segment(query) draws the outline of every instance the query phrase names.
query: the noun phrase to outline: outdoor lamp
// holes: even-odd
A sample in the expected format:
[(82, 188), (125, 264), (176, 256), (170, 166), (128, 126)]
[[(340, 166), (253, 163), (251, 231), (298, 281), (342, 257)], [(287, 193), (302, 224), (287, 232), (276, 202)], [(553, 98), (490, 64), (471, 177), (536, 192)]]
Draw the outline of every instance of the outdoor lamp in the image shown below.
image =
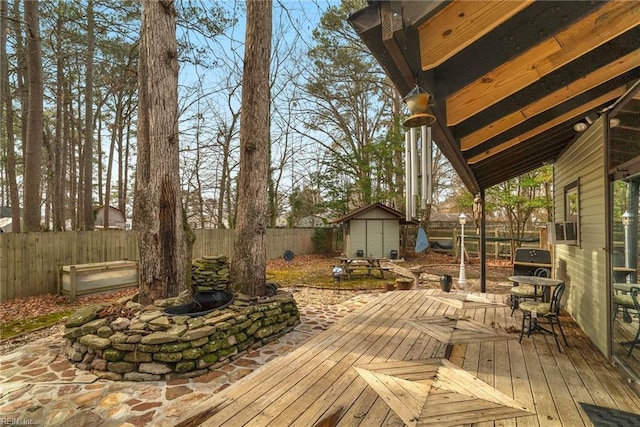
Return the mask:
[(621, 216), (622, 220), (622, 224), (625, 226), (629, 226), (630, 224), (631, 215), (630, 214), (628, 211), (625, 211)]
[(428, 92), (416, 85), (416, 87), (407, 94), (403, 99), (407, 107), (411, 114), (403, 123), (405, 127), (410, 128), (419, 127), (430, 124), (436, 119), (433, 115), (426, 113), (427, 110), (430, 96)]
[(459, 222), (463, 227), (466, 223), (466, 215), (463, 213), (462, 212), (459, 216)]
[(577, 122), (573, 127), (573, 129), (577, 132), (581, 132), (585, 131), (588, 127), (588, 126), (585, 122), (581, 121), (579, 122)]
[(464, 251), (464, 228), (466, 221), (466, 217), (464, 213), (461, 213), (459, 217), (459, 222), (461, 226), (461, 237), (460, 260), (460, 269), (459, 273), (458, 284), (460, 287), (464, 287), (467, 283), (465, 271), (465, 267), (464, 260), (465, 256)]

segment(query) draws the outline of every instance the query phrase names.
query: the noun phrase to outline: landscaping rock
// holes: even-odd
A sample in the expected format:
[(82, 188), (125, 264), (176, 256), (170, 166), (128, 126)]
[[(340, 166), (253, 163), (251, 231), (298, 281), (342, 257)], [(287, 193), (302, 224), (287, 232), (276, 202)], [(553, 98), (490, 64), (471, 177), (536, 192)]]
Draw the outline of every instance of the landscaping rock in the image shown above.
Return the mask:
[(96, 335), (88, 334), (90, 335), (85, 335), (79, 338), (79, 341), (81, 344), (91, 348), (98, 349), (105, 349), (111, 345), (111, 340), (107, 338), (102, 338)]
[[(198, 376), (218, 367), (230, 359), (235, 359), (240, 353), (249, 351), (281, 336), (300, 322), (300, 315), (292, 295), (278, 290), (276, 295), (265, 298), (256, 298), (243, 295), (236, 296), (235, 303), (223, 310), (215, 310), (203, 316), (167, 316), (154, 305), (131, 313), (134, 317), (130, 319), (122, 316), (110, 321), (104, 315), (107, 311), (100, 305), (82, 308), (71, 316), (64, 331), (64, 336), (67, 341), (65, 352), (68, 359), (75, 363), (78, 369), (92, 369), (99, 378), (115, 380), (146, 381), (168, 380)], [(212, 257), (199, 262), (200, 277), (209, 279), (229, 275), (221, 263), (225, 263), (226, 259)], [(224, 279), (205, 286), (219, 287), (227, 285)], [(179, 298), (191, 297), (188, 292), (183, 292)], [(127, 307), (135, 307), (129, 301)], [(175, 302), (178, 298), (168, 299)], [(211, 272), (206, 268), (215, 268)]]
[(81, 326), (97, 318), (100, 311), (104, 309), (105, 305), (92, 305), (81, 308), (71, 315), (65, 324), (66, 327), (76, 327)]

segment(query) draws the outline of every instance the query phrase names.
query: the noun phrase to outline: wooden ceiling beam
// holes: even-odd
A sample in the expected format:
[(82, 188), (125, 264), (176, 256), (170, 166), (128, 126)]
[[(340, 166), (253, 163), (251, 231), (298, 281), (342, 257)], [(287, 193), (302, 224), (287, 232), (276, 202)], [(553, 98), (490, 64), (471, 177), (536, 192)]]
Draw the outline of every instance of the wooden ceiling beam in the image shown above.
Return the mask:
[(520, 0), (516, 1), (455, 1), (451, 3), (433, 17), (418, 28), (421, 62), (422, 69), (426, 71), (434, 68), (453, 56), (531, 4), (533, 0)]
[(504, 99), (552, 72), (630, 29), (640, 25), (640, 9), (637, 2), (612, 1), (606, 4), (584, 19), (552, 37), (514, 59), (493, 70), (450, 96), (446, 99), (447, 125), (453, 126)]
[(468, 159), (467, 163), (472, 165), (517, 145), (572, 118), (586, 113), (595, 108), (624, 94), (625, 88), (621, 87), (597, 98), (579, 107), (565, 113), (544, 124), (496, 146)]
[(640, 48), (612, 63), (606, 65), (559, 90), (531, 104), (516, 112), (507, 115), (493, 123), (478, 130), (460, 139), (460, 148), (465, 151), (475, 147), (536, 115), (548, 110), (558, 105), (634, 68), (640, 66)]

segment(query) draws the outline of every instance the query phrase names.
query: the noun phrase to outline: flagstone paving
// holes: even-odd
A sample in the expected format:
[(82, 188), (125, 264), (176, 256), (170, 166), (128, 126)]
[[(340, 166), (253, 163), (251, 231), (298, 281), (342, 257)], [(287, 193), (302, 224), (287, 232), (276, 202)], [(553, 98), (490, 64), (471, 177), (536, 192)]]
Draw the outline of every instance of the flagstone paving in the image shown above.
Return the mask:
[(256, 370), (275, 358), (287, 353), (349, 313), (373, 299), (378, 293), (358, 295), (341, 304), (299, 307), (302, 321), (292, 332), (262, 347), (243, 354), (229, 363), (198, 377), (168, 381), (148, 382), (114, 381), (99, 379), (90, 372), (77, 369), (68, 360), (64, 353), (64, 341), (60, 333), (34, 341), (0, 357), (0, 425), (33, 425), (78, 427), (85, 426), (100, 427), (123, 426), (174, 426), (176, 420), (201, 400), (224, 389), (234, 382)]

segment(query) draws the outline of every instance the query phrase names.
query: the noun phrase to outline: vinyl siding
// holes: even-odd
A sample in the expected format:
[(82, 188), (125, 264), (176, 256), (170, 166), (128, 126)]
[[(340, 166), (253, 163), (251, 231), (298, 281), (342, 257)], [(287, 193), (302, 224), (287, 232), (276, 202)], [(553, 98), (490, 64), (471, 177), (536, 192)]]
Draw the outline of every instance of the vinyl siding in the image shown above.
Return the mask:
[(567, 286), (565, 294), (566, 308), (569, 313), (603, 353), (607, 355), (607, 345), (609, 340), (608, 321), (608, 310), (609, 298), (607, 290), (606, 214), (605, 195), (607, 189), (605, 168), (603, 119), (599, 119), (556, 161), (554, 168), (554, 217), (556, 221), (564, 221), (564, 187), (579, 177), (579, 225), (580, 239), (579, 246), (565, 245), (556, 245), (554, 252), (555, 276), (564, 280)]

